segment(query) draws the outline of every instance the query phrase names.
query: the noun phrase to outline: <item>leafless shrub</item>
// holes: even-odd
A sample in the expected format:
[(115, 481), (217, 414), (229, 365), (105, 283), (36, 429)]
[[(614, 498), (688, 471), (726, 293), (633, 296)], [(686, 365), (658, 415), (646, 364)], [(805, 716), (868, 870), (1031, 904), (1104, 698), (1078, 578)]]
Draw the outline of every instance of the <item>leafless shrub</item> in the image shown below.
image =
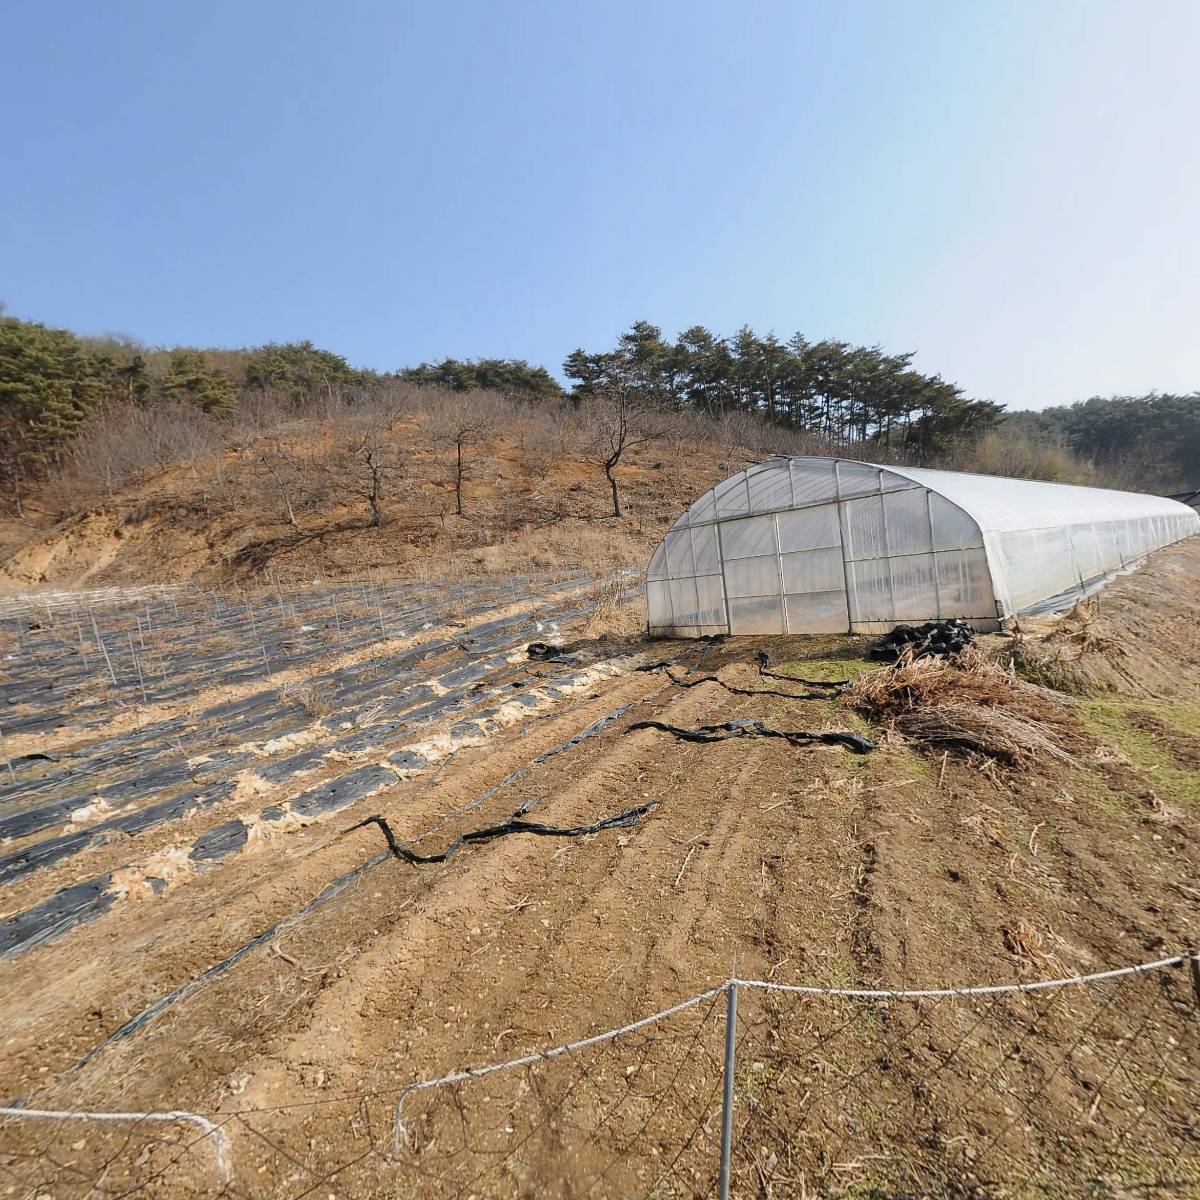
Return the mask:
[(630, 587), (628, 580), (613, 576), (595, 585), (586, 596), (590, 610), (582, 630), (587, 637), (620, 637), (633, 636), (644, 631), (644, 610), (640, 589)]
[(582, 451), (584, 423), (575, 407), (565, 402), (560, 404), (544, 404), (525, 410), (519, 423), (521, 445), (529, 454), (529, 467), (539, 480), (546, 480), (555, 464)]
[(944, 456), (945, 465), (958, 469), (1012, 477), (1086, 484), (1094, 482), (1095, 472), (1091, 466), (1077, 460), (1064, 446), (1036, 442), (1025, 436), (1008, 432), (993, 431), (973, 443), (957, 447)]
[(322, 498), (324, 488), (320, 485), (324, 477), (306, 448), (293, 446), (283, 437), (266, 437), (258, 440), (249, 451), (253, 458), (255, 476), (263, 481), (265, 491), (275, 497), (282, 517), (293, 526), (298, 524), (297, 513)]
[(400, 421), (411, 419), (427, 407), (431, 399), (431, 391), (403, 381), (391, 380), (366, 388), (357, 389), (353, 394), (353, 411), (374, 415), (376, 422), (381, 415), (386, 414), (388, 422), (393, 425)]
[(283, 392), (253, 389), (241, 395), (234, 410), (226, 420), (224, 425), (226, 440), (230, 446), (237, 448), (247, 447), (262, 437), (277, 437), (286, 431), (288, 426), (296, 421), (300, 415), (295, 404)]
[(110, 495), (149, 471), (163, 471), (179, 463), (189, 464), (194, 473), (196, 461), (218, 449), (221, 443), (219, 422), (187, 402), (167, 401), (149, 408), (127, 403), (113, 403), (96, 412), (71, 448), (67, 467), (57, 483), (63, 499), (86, 500), (98, 494)]
[(427, 409), (427, 424), (435, 439), (450, 449), (453, 456), (453, 480), (455, 500), (455, 514), (460, 517), (464, 515), (463, 500), (464, 482), (471, 474), (470, 449), (492, 434), (514, 415), (514, 406), (504, 398), (491, 393), (468, 392), (464, 393), (441, 393)]
[(827, 439), (804, 430), (790, 429), (767, 422), (753, 414), (738, 412), (726, 414), (715, 420), (702, 418), (707, 428), (696, 431), (697, 440), (711, 440), (732, 448), (744, 448), (758, 455), (787, 454), (827, 455), (839, 452)]
[(296, 702), (311, 718), (318, 718), (334, 711), (333, 696), (334, 687), (330, 684), (322, 684), (307, 680), (284, 685), (278, 689), (279, 700), (285, 706)]

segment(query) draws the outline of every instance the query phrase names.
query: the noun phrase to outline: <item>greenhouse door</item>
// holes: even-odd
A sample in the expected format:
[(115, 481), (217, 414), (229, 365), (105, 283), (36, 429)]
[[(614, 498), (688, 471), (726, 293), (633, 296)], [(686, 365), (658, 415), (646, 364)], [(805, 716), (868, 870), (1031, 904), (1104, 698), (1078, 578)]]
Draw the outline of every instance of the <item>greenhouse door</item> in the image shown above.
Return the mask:
[[(851, 630), (861, 633), (891, 630), (897, 621), (924, 621), (942, 616), (938, 558), (933, 549), (931, 502), (927, 490), (920, 488), (903, 488), (874, 495), (862, 495), (840, 501), (840, 523), (845, 549), (845, 568)], [(951, 569), (949, 561), (941, 563), (943, 569)]]
[(857, 632), (874, 632), (876, 628), (890, 629), (895, 623), (895, 611), (891, 577), (892, 563), (888, 554), (888, 538), (883, 495), (876, 494), (852, 498), (839, 503), (840, 526), (846, 551), (844, 564), (851, 630)]
[(787, 632), (846, 633), (849, 628), (841, 532), (836, 502), (810, 506), (776, 514), (780, 577), (783, 592)]

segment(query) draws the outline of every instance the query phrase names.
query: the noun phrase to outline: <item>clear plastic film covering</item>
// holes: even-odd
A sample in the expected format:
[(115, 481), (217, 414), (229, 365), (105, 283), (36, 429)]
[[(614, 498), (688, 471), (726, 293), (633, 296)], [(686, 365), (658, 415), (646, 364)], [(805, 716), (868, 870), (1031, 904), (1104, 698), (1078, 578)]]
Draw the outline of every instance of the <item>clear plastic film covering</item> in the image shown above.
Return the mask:
[(648, 631), (656, 636), (769, 633), (883, 632), (896, 624), (957, 617), (981, 629), (994, 629), (1004, 617), (1065, 607), (1137, 564), (1150, 551), (1200, 532), (1200, 515), (1183, 503), (1142, 494), (916, 468), (884, 467), (839, 458), (789, 457), (756, 464), (714, 486), (683, 513), (658, 546), (647, 569), (646, 598)]

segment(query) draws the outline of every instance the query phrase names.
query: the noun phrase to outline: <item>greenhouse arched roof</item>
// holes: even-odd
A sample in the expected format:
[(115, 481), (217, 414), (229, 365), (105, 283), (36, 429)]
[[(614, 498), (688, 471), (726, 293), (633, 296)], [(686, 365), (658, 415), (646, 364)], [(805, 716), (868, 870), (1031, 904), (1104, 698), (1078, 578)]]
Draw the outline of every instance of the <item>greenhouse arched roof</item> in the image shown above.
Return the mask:
[(883, 467), (846, 458), (780, 457), (747, 467), (698, 497), (667, 532), (646, 569), (647, 624), (652, 635), (697, 636), (714, 633), (882, 632), (899, 623), (958, 617), (981, 629), (995, 629), (1005, 617), (1066, 607), (1140, 561), (1149, 551), (1200, 532), (1200, 514), (1179, 502), (1145, 494), (921, 468)]

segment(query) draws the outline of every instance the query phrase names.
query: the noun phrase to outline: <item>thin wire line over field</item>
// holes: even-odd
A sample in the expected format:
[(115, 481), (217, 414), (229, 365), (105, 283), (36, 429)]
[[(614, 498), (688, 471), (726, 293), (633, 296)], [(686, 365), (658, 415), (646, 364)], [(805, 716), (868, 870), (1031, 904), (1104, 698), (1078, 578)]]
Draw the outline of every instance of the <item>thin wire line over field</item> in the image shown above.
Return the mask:
[(675, 1015), (716, 996), (733, 986), (819, 997), (861, 999), (915, 999), (984, 996), (1032, 992), (1092, 984), (1178, 966), (1192, 958), (1194, 952), (1186, 952), (1143, 964), (1136, 964), (1085, 975), (1022, 983), (927, 989), (873, 989), (827, 988), (730, 977), (719, 984), (663, 1010), (624, 1025), (583, 1038), (526, 1054), (515, 1059), (474, 1068), (465, 1068), (443, 1076), (417, 1082), (402, 1089), (397, 1099), (394, 1124), (394, 1145), (398, 1153), (407, 1140), (407, 1130), (402, 1121), (403, 1104), (409, 1096), (420, 1091), (480, 1078), (502, 1071), (531, 1065), (610, 1041)]
[(723, 987), (732, 983), (740, 987), (754, 988), (799, 994), (868, 999), (910, 999), (992, 995), (1026, 992), (1089, 984), (1180, 965), (1191, 958), (1191, 953), (1184, 953), (1143, 964), (1138, 964), (1085, 975), (1015, 984), (972, 986), (957, 988), (889, 990), (877, 989), (824, 988), (812, 986), (783, 984), (767, 981), (736, 978), (727, 980)]
[(619, 1027), (543, 1050), (532, 1052), (516, 1059), (477, 1068), (469, 1068), (444, 1076), (411, 1084), (401, 1091), (397, 1101), (394, 1132), (396, 1149), (400, 1149), (406, 1140), (407, 1132), (401, 1120), (401, 1110), (405, 1099), (413, 1093), (443, 1085), (481, 1078), (496, 1072), (546, 1061), (613, 1040), (623, 1035), (678, 1014), (717, 996), (728, 987), (730, 981), (726, 980), (719, 985), (684, 1000), (673, 1006)]
[(224, 1130), (218, 1125), (197, 1113), (179, 1110), (148, 1112), (99, 1112), (68, 1110), (48, 1110), (13, 1107), (0, 1107), (0, 1117), (36, 1120), (115, 1122), (129, 1121), (135, 1123), (150, 1122), (193, 1123), (203, 1131), (201, 1140), (212, 1139), (217, 1165), (223, 1179), (227, 1182), (232, 1180), (228, 1141)]
[[(647, 1016), (514, 1057), (396, 1086), (353, 1088), (270, 1106), (111, 1112), (9, 1106), (0, 1108), (0, 1162), (25, 1162), (31, 1190), (66, 1196), (129, 1195), (172, 1173), (165, 1185), (177, 1195), (241, 1195), (234, 1178), (268, 1184), (272, 1198), (296, 1200), (321, 1190), (334, 1175), (349, 1189), (409, 1181), (412, 1195), (459, 1197), (492, 1184), (517, 1194), (636, 1195), (748, 1195), (766, 1180), (777, 1194), (815, 1194), (859, 1176), (898, 1187), (919, 1177), (934, 1195), (951, 1180), (1035, 1186), (1064, 1172), (1123, 1186), (1167, 1174), (1175, 1195), (1200, 1182), (1200, 1158), (1194, 1154), (1195, 1014), (1200, 1011), (1200, 953), (1189, 950), (1148, 962), (1053, 979), (956, 987), (898, 988), (822, 987), (732, 976)], [(105, 1122), (111, 1130), (75, 1144), (68, 1122)], [(20, 1129), (23, 1121), (58, 1125), (41, 1139)], [(743, 1008), (734, 1002), (742, 988), (763, 997)], [(203, 1141), (212, 1151), (178, 1166)], [(186, 1136), (163, 1128), (173, 1122), (193, 1126)], [(351, 1106), (327, 1117), (327, 1105)]]

